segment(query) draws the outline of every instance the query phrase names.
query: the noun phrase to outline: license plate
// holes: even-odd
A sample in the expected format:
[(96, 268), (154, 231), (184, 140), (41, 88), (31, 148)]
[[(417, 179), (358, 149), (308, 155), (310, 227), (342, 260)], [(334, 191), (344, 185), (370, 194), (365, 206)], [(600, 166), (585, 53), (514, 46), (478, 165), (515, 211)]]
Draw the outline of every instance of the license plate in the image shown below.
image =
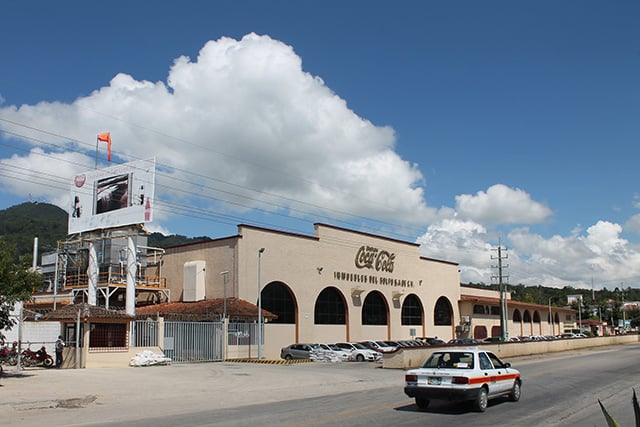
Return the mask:
[(428, 377), (427, 384), (432, 385), (440, 385), (442, 381), (441, 377)]

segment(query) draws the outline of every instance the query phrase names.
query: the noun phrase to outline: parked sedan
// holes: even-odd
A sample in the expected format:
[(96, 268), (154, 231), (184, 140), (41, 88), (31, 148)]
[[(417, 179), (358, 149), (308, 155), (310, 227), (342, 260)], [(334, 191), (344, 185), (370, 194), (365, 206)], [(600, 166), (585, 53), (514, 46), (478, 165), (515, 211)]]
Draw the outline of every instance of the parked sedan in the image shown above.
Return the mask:
[(369, 340), (371, 341), (362, 341), (359, 343), (372, 350), (374, 350), (380, 352), (391, 352), (396, 350), (398, 346), (391, 346), (386, 343), (383, 341), (375, 341)]
[(317, 346), (314, 344), (296, 343), (298, 344), (292, 344), (288, 346), (281, 349), (280, 357), (285, 360), (300, 359), (309, 359), (311, 351)]
[(381, 354), (378, 352), (370, 349), (359, 343), (340, 342), (335, 344), (336, 346), (346, 350), (351, 351), (352, 357), (355, 361), (377, 361), (381, 359)]
[(447, 344), (460, 345), (475, 345), (479, 343), (473, 338), (456, 338), (458, 339), (453, 339), (449, 340)]
[(433, 353), (421, 368), (407, 371), (405, 375), (405, 386), (404, 391), (407, 396), (414, 398), (417, 406), (421, 409), (426, 409), (431, 400), (472, 401), (475, 409), (480, 412), (484, 412), (488, 404), (488, 400), (500, 396), (508, 396), (512, 402), (520, 399), (522, 382), (520, 372), (501, 360), (493, 353), (480, 350), (476, 347), (444, 349)]

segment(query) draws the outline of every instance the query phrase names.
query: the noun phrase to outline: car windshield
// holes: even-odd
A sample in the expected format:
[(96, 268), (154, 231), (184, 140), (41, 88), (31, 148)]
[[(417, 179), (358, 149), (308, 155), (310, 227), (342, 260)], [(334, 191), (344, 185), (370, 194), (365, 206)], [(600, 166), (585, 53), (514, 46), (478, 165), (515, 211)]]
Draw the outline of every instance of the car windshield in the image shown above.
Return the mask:
[(446, 351), (442, 352), (437, 352), (432, 354), (422, 367), (426, 368), (461, 369), (473, 369), (474, 361), (473, 353), (469, 352), (463, 352)]
[(368, 348), (363, 345), (359, 343), (353, 343), (353, 346), (358, 349), (363, 350), (363, 349), (365, 350)]

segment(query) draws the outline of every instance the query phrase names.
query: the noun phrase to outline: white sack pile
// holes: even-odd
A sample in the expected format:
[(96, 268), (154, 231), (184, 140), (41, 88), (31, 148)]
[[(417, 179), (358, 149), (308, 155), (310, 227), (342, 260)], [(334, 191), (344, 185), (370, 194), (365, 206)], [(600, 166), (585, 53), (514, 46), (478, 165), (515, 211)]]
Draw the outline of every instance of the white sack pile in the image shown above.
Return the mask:
[(165, 365), (171, 362), (170, 358), (166, 357), (162, 354), (156, 354), (149, 350), (145, 350), (142, 352), (137, 354), (132, 358), (130, 362), (130, 366), (136, 366), (134, 367), (144, 366), (161, 365)]

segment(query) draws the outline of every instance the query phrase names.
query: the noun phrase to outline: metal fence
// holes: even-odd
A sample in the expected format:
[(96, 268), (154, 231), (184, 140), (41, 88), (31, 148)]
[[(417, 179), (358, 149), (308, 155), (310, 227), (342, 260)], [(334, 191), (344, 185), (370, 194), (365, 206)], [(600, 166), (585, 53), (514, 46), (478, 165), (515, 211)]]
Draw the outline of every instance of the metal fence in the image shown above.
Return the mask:
[(134, 333), (135, 341), (134, 345), (137, 347), (154, 347), (159, 345), (158, 333), (159, 331), (158, 322), (154, 320), (136, 320), (135, 323), (135, 329)]
[[(185, 363), (220, 361), (224, 360), (224, 324), (219, 322), (164, 321), (164, 355), (171, 358), (173, 362)], [(228, 323), (227, 346), (257, 346), (257, 323)], [(135, 330), (133, 334), (136, 347), (150, 347), (159, 346), (159, 329), (158, 322), (154, 320), (139, 320), (134, 322)]]
[(232, 346), (244, 346), (257, 345), (257, 323), (228, 323), (227, 340), (227, 345)]
[(166, 321), (164, 324), (164, 354), (175, 362), (181, 362), (185, 363), (194, 362), (222, 361), (224, 357), (223, 334), (223, 322), (198, 322)]

